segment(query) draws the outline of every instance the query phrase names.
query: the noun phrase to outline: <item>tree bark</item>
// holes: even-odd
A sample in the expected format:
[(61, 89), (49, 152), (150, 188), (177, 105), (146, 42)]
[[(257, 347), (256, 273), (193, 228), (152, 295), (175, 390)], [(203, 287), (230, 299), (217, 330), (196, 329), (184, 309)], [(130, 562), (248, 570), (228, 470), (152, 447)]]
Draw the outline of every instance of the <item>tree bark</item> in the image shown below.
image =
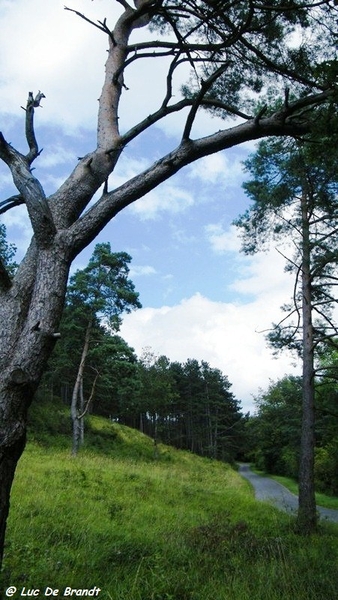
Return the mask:
[(57, 331), (62, 312), (68, 274), (68, 264), (62, 256), (62, 249), (56, 244), (54, 249), (43, 249), (37, 257), (35, 242), (33, 243), (10, 289), (2, 296), (0, 306), (0, 320), (1, 324), (0, 335), (0, 559), (3, 554), (4, 537), (9, 507), (10, 492), (16, 466), (25, 446), (26, 434), (27, 413), (48, 359), (57, 338)]
[(83, 381), (84, 368), (89, 349), (90, 337), (92, 326), (92, 321), (90, 320), (87, 325), (84, 344), (78, 371), (72, 395), (71, 410), (71, 415), (73, 426), (73, 436), (72, 455), (76, 457), (81, 441), (81, 435), (83, 415), (83, 409), (81, 409), (81, 402), (79, 403), (81, 396), (81, 388)]
[(1, 448), (0, 455), (0, 479), (1, 483), (0, 490), (0, 566), (2, 562), (4, 550), (6, 524), (10, 506), (10, 494), (13, 480), (17, 464), (25, 447), (26, 439), (26, 433), (25, 429), (17, 428), (16, 434), (8, 445)]
[(299, 505), (297, 522), (300, 532), (307, 534), (316, 530), (317, 520), (314, 479), (315, 418), (314, 362), (314, 342), (312, 318), (311, 266), (310, 261), (311, 252), (308, 201), (305, 185), (302, 194), (301, 206), (302, 214), (302, 310), (303, 332), (303, 355), (302, 359), (303, 375), (303, 393), (302, 416), (301, 449), (299, 476)]
[[(79, 408), (82, 416), (83, 413), (84, 415), (85, 405), (84, 399), (83, 384), (83, 379), (82, 377), (80, 388), (80, 392), (79, 390), (80, 396)], [(83, 416), (80, 420), (80, 445), (83, 445), (84, 441), (84, 418)]]

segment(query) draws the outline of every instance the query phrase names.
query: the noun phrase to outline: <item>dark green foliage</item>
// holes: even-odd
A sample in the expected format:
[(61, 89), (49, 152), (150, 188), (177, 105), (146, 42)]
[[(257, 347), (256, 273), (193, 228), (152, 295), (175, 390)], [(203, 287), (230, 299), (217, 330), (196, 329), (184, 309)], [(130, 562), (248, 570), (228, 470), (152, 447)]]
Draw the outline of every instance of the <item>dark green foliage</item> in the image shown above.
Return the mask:
[(74, 310), (79, 309), (83, 315), (88, 311), (90, 316), (105, 317), (110, 327), (115, 330), (119, 329), (121, 316), (124, 312), (128, 313), (135, 308), (140, 308), (139, 295), (135, 290), (134, 284), (128, 277), (131, 258), (126, 252), (113, 253), (109, 243), (102, 243), (96, 245), (92, 256), (87, 267), (83, 270), (79, 270), (71, 277), (67, 292), (66, 304)]
[[(84, 391), (88, 396), (96, 369), (101, 370), (91, 407), (91, 413), (105, 416), (141, 431), (152, 437), (155, 443), (161, 442), (202, 455), (232, 462), (245, 453), (246, 438), (245, 427), (247, 417), (243, 416), (239, 402), (230, 391), (231, 384), (221, 371), (192, 359), (183, 364), (171, 361), (165, 356), (157, 357), (149, 350), (138, 360), (131, 349), (122, 338), (108, 333), (98, 326), (94, 330), (96, 342), (88, 354)], [(44, 383), (40, 388), (40, 395), (62, 394), (63, 400), (69, 404), (71, 383), (76, 373), (79, 356), (75, 352), (65, 354), (61, 342), (59, 348), (55, 351), (44, 379)], [(62, 338), (67, 349), (67, 333)], [(70, 333), (69, 344), (74, 340), (74, 333)]]
[(176, 362), (170, 363), (169, 359), (164, 356), (157, 358), (147, 352), (141, 361), (141, 399), (142, 413), (140, 420), (143, 431), (162, 442), (206, 456), (228, 461), (232, 461), (241, 454), (244, 442), (244, 428), (245, 418), (240, 410), (240, 404), (230, 391), (231, 384), (226, 376), (219, 370), (211, 367), (205, 362), (192, 359), (183, 364)]
[[(332, 24), (332, 8), (329, 2), (318, 3), (293, 1), (287, 3), (258, 1), (254, 3), (238, 0), (234, 2), (183, 2), (179, 0), (173, 2), (163, 2), (151, 26), (162, 33), (174, 31), (184, 45), (189, 40), (191, 47), (189, 53), (190, 63), (193, 67), (189, 84), (184, 86), (183, 91), (186, 97), (202, 101), (202, 105), (224, 117), (231, 115), (242, 115), (244, 110), (252, 115), (259, 94), (260, 102), (269, 101), (272, 92), (274, 97), (284, 95), (286, 86), (292, 82), (294, 92), (308, 92), (320, 83), (325, 89), (333, 81), (336, 69), (330, 42), (334, 40), (334, 28)], [(303, 32), (302, 43), (298, 45), (290, 42), (295, 35), (301, 37)], [(205, 43), (204, 47), (193, 48), (194, 44)], [(317, 26), (320, 22), (323, 28)]]
[[(300, 448), (302, 385), (301, 377), (288, 376), (276, 382), (271, 383), (268, 389), (256, 398), (257, 406), (257, 414), (249, 419), (246, 427), (251, 449), (248, 458), (253, 461), (256, 467), (268, 473), (287, 476), (298, 480)], [(338, 395), (337, 384), (317, 380), (316, 385), (315, 465), (314, 472), (316, 491), (331, 494), (338, 495), (338, 416), (337, 405)], [(328, 371), (330, 366), (327, 362)]]
[[(309, 208), (310, 218), (313, 222), (313, 232), (312, 249), (318, 262), (320, 254), (324, 263), (322, 243), (316, 244), (316, 232), (319, 237), (321, 223), (323, 230), (331, 225), (334, 236), (334, 224), (338, 217), (336, 198), (338, 193), (338, 157), (335, 147), (337, 136), (331, 139), (331, 151), (329, 151), (328, 138), (324, 135), (323, 128), (334, 127), (338, 131), (338, 122), (330, 120), (325, 126), (323, 120), (328, 117), (327, 112), (321, 118), (318, 128), (321, 137), (309, 138), (301, 143), (291, 139), (272, 139), (260, 142), (257, 151), (244, 163), (246, 170), (254, 178), (245, 182), (243, 186), (252, 203), (248, 211), (234, 222), (242, 230), (243, 242), (243, 250), (247, 253), (254, 253), (268, 248), (272, 240), (282, 242), (288, 237), (295, 240), (295, 247), (300, 246), (301, 226), (299, 204), (305, 180), (309, 191)], [(317, 221), (320, 214), (321, 221)], [(318, 275), (320, 270), (318, 264)]]
[[(95, 374), (99, 372), (98, 378), (93, 399), (91, 403), (90, 410), (105, 416), (122, 414), (131, 409), (138, 395), (139, 383), (137, 360), (133, 350), (119, 335), (110, 333), (94, 319), (92, 330), (92, 342), (88, 353), (84, 375), (84, 397), (88, 398), (92, 387)], [(56, 347), (48, 364), (48, 368), (45, 374), (40, 387), (47, 394), (53, 393), (63, 398), (65, 404), (70, 404), (72, 391), (75, 381), (84, 341), (86, 322), (82, 319), (80, 314), (75, 317), (71, 307), (65, 307), (61, 328), (61, 339)]]
[(1, 272), (6, 272), (10, 278), (15, 272), (17, 268), (17, 264), (13, 260), (16, 252), (16, 248), (14, 245), (7, 242), (6, 233), (6, 229), (5, 225), (0, 223), (0, 268)]
[(251, 457), (254, 461), (257, 467), (269, 473), (279, 474), (297, 478), (298, 474), (300, 446), (301, 412), (302, 398), (302, 382), (300, 377), (288, 376), (270, 385), (267, 391), (262, 393), (256, 398), (257, 406), (257, 415), (251, 418), (249, 422), (250, 426), (249, 433), (252, 443)]

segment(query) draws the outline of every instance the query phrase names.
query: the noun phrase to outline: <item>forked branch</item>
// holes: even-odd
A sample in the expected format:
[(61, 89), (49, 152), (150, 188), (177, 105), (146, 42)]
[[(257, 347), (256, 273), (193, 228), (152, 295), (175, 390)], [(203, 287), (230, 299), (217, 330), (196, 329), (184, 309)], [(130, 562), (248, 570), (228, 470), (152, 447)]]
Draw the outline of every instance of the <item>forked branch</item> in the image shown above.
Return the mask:
[(88, 399), (81, 413), (79, 414), (78, 415), (78, 419), (81, 420), (86, 414), (87, 413), (94, 395), (97, 380), (100, 374), (98, 370), (93, 367), (91, 367), (95, 372), (95, 376), (92, 385), (91, 391)]
[(102, 31), (110, 37), (114, 45), (115, 45), (115, 41), (111, 32), (106, 24), (106, 19), (103, 20), (103, 22), (98, 21), (98, 22), (93, 21), (87, 17), (82, 13), (74, 9), (64, 6), (64, 10), (74, 13), (81, 18), (90, 24)]
[(188, 140), (190, 137), (191, 130), (198, 110), (206, 93), (217, 79), (222, 75), (228, 66), (226, 62), (212, 73), (212, 75), (205, 81), (202, 80), (200, 90), (196, 97), (194, 102), (188, 115), (182, 137), (182, 140)]
[(31, 164), (40, 153), (34, 131), (34, 125), (33, 121), (34, 109), (40, 105), (41, 99), (45, 97), (41, 91), (34, 97), (30, 91), (25, 111), (26, 113), (26, 137), (29, 147), (29, 151), (26, 157), (10, 145), (5, 139), (0, 131), (0, 157), (7, 165), (12, 173), (13, 181), (19, 193), (19, 194), (1, 203), (1, 207), (6, 206), (0, 212), (5, 212), (8, 208), (25, 202), (38, 246), (44, 247), (48, 246), (56, 234), (56, 230), (52, 215), (43, 189), (38, 179), (32, 175)]
[(3, 214), (9, 210), (14, 207), (22, 204), (25, 202), (23, 196), (19, 194), (15, 195), (14, 195), (9, 198), (5, 200), (0, 202), (0, 214)]

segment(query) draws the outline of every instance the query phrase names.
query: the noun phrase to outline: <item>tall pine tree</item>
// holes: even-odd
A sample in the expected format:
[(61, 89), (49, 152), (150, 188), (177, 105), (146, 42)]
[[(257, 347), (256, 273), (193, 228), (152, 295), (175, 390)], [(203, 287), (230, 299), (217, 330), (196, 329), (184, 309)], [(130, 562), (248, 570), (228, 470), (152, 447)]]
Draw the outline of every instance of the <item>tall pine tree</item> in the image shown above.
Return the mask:
[[(333, 341), (337, 331), (337, 326), (332, 316), (332, 308), (336, 300), (335, 290), (338, 274), (338, 207), (337, 203), (338, 185), (337, 173), (338, 153), (331, 143), (331, 152), (327, 152), (325, 138), (317, 136), (304, 141), (275, 139), (261, 142), (256, 153), (246, 163), (246, 168), (254, 178), (243, 185), (253, 203), (250, 208), (237, 222), (243, 233), (243, 250), (250, 254), (265, 247), (270, 238), (280, 243), (287, 260), (286, 268), (295, 274), (294, 294), (291, 304), (285, 308), (288, 314), (271, 332), (268, 339), (274, 347), (295, 349), (302, 358), (303, 376), (303, 405), (299, 478), (299, 501), (298, 522), (301, 532), (310, 532), (315, 529), (317, 520), (314, 489), (315, 359), (327, 341)], [(294, 249), (290, 254), (289, 247)]]

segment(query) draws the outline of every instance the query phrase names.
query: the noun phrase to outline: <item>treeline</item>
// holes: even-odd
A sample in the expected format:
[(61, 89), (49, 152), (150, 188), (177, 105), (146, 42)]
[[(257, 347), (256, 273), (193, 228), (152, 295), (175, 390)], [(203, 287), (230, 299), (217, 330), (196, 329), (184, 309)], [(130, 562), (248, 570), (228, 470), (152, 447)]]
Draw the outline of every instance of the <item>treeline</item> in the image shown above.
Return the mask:
[[(269, 473), (283, 475), (298, 479), (301, 441), (302, 397), (302, 377), (287, 376), (280, 380), (272, 383), (266, 391), (262, 391), (256, 399), (257, 407), (257, 414), (250, 418), (246, 426), (248, 435), (248, 445), (251, 449), (248, 456), (257, 467)], [(316, 490), (338, 496), (338, 386), (335, 378), (338, 374), (338, 357), (331, 354), (321, 372), (321, 376), (316, 379), (315, 461), (314, 470), (315, 486)]]
[[(230, 390), (231, 384), (228, 379), (220, 370), (211, 367), (208, 363), (190, 359), (183, 363), (170, 361), (166, 356), (155, 356), (148, 348), (139, 359), (131, 348), (118, 334), (111, 334), (97, 319), (92, 322), (91, 339), (83, 375), (81, 392), (85, 406), (90, 398), (88, 412), (104, 416), (139, 430), (152, 437), (156, 443), (161, 442), (205, 456), (232, 462), (243, 455), (245, 443), (245, 424), (248, 418), (242, 414), (240, 404)], [(40, 387), (40, 394), (61, 397), (64, 403), (70, 406), (86, 334), (86, 314), (75, 313), (67, 306), (63, 317), (60, 340), (54, 351)]]
[[(156, 357), (146, 351), (140, 361), (141, 396), (142, 400), (140, 414), (142, 430), (155, 439), (160, 439), (179, 448), (187, 449), (198, 454), (232, 462), (242, 451), (244, 440), (244, 428), (245, 418), (241, 412), (239, 402), (230, 391), (231, 385), (226, 376), (218, 369), (210, 367), (208, 363), (190, 359), (184, 363), (172, 362), (165, 356)], [(128, 425), (136, 426), (136, 422), (124, 421)]]

